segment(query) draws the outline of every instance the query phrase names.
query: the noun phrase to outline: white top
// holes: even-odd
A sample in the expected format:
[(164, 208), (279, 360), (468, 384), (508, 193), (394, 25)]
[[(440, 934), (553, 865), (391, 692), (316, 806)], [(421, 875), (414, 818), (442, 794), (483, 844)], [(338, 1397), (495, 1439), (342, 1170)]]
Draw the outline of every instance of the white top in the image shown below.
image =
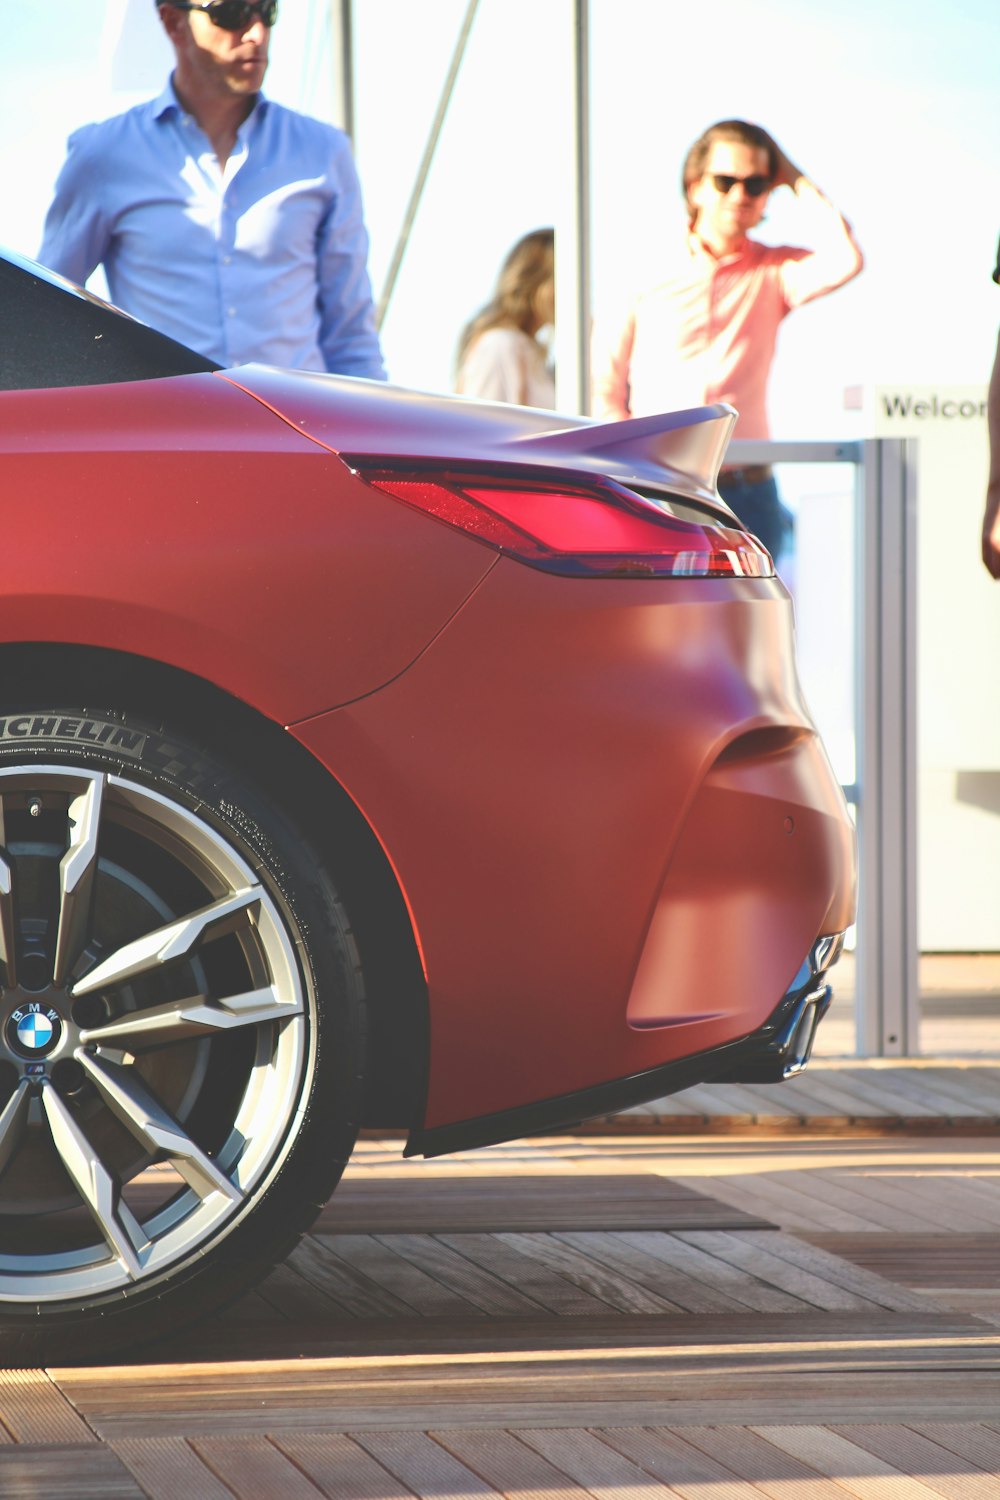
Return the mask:
[(456, 387), (459, 394), (483, 399), (539, 408), (555, 409), (555, 383), (553, 373), (546, 363), (545, 350), (539, 342), (519, 329), (510, 327), (496, 327), (479, 334), (466, 352), (459, 370)]

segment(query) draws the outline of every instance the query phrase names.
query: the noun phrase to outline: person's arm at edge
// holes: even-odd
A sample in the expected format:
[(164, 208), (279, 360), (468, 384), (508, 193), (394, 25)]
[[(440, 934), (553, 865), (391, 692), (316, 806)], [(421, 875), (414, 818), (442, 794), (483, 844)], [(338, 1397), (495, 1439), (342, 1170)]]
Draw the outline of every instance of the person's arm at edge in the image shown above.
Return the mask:
[(775, 143), (778, 163), (774, 187), (788, 186), (801, 203), (810, 209), (814, 222), (823, 225), (821, 247), (802, 260), (789, 263), (785, 269), (785, 275), (797, 306), (843, 286), (860, 274), (864, 266), (864, 258), (851, 224), (810, 178), (800, 170)]
[(387, 378), (376, 324), (371, 285), (367, 266), (369, 243), (363, 217), (360, 184), (348, 141), (344, 137), (334, 165), (335, 197), (318, 236), (317, 267), (320, 320), (320, 347), (327, 372), (383, 380)]
[(629, 376), (635, 332), (635, 317), (632, 311), (616, 330), (596, 325), (592, 341), (592, 366), (591, 399), (593, 417), (607, 421), (628, 419), (631, 415), (629, 403)]
[(984, 564), (994, 579), (1000, 579), (1000, 335), (998, 341), (989, 387), (987, 411), (990, 452), (990, 461), (988, 485), (982, 532), (982, 555)]
[(49, 269), (82, 286), (105, 257), (110, 243), (109, 225), (101, 204), (99, 163), (90, 160), (86, 147), (89, 130), (85, 128), (69, 137), (66, 157), (56, 182), (53, 198), (46, 215), (42, 243), (37, 256), (38, 261)]

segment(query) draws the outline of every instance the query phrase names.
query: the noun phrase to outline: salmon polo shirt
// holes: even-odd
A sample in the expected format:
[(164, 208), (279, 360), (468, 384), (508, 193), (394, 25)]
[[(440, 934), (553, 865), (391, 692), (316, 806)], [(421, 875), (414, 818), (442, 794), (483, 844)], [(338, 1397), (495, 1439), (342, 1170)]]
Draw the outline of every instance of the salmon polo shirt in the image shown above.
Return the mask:
[(766, 388), (781, 320), (794, 308), (841, 285), (845, 279), (843, 248), (833, 254), (791, 246), (769, 246), (748, 238), (739, 252), (716, 259), (691, 232), (666, 280), (636, 299), (627, 316), (602, 337), (599, 329), (594, 348), (594, 415), (608, 419), (642, 416), (718, 402), (730, 403), (739, 411), (738, 436), (747, 439), (767, 438)]

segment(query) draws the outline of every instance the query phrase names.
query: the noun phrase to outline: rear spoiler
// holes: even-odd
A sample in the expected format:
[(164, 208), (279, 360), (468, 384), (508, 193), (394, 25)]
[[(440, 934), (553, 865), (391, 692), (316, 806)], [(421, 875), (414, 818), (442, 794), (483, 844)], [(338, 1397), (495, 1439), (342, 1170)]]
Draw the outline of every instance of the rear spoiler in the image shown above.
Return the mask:
[(489, 462), (519, 463), (605, 475), (627, 485), (656, 486), (717, 506), (721, 504), (715, 483), (738, 414), (731, 406), (719, 404), (608, 423), (555, 412), (430, 393), (366, 380), (302, 371), (286, 371), (262, 365), (249, 365), (219, 373), (220, 377), (255, 397), (297, 430), (346, 459), (374, 458), (452, 465)]
[(530, 461), (557, 462), (563, 457), (574, 467), (593, 467), (610, 476), (625, 480), (662, 484), (717, 501), (717, 477), (738, 415), (729, 405), (717, 404), (671, 413), (560, 430), (518, 438), (511, 445), (521, 455), (531, 454)]

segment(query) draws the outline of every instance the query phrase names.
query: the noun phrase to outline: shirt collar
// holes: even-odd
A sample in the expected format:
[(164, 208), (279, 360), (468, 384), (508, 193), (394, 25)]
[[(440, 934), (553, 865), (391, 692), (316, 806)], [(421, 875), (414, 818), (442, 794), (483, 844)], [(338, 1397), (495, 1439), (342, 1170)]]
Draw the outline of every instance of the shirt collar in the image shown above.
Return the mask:
[(758, 253), (758, 243), (748, 236), (739, 250), (718, 258), (708, 250), (694, 230), (689, 230), (687, 241), (689, 253), (692, 259), (718, 266), (738, 264), (742, 261), (755, 259)]
[[(158, 121), (168, 117), (173, 113), (184, 117), (185, 111), (177, 96), (174, 86), (173, 74), (171, 74), (164, 89), (151, 105), (153, 118)], [(256, 96), (254, 107), (244, 123), (244, 126), (252, 119), (262, 119), (267, 110), (269, 100), (261, 93)]]

